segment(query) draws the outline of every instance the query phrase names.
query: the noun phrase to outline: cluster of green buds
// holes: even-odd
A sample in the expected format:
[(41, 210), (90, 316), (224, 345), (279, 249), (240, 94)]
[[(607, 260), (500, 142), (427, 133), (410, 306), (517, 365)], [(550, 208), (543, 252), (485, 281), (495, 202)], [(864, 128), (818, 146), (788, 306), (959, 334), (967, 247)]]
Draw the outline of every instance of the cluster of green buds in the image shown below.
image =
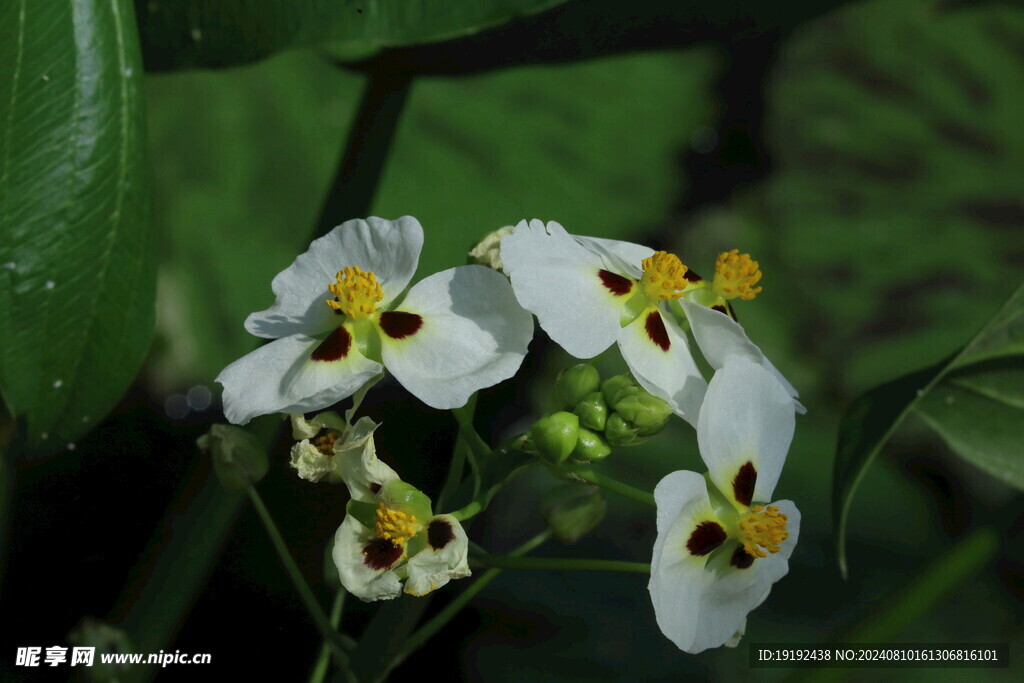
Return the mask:
[(593, 462), (606, 458), (613, 448), (637, 445), (661, 431), (672, 414), (672, 410), (666, 402), (643, 389), (628, 373), (612, 377), (602, 382), (598, 371), (590, 364), (579, 364), (562, 371), (556, 381), (555, 392), (561, 409), (542, 418), (533, 425), (529, 433), (529, 440), (534, 450), (546, 459), (556, 464), (567, 462)]

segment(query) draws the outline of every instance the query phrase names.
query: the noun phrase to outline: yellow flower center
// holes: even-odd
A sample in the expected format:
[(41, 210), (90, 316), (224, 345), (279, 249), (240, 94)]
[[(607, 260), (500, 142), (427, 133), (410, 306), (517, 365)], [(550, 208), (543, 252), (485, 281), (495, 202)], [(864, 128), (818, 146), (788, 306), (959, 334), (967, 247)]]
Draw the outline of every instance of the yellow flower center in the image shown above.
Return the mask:
[(376, 532), (378, 537), (391, 541), (394, 545), (402, 545), (415, 535), (415, 528), (416, 516), (407, 513), (389, 508), (385, 503), (380, 503), (376, 512)]
[(342, 313), (353, 319), (362, 319), (370, 317), (376, 310), (376, 306), (383, 298), (382, 288), (375, 275), (372, 271), (365, 271), (355, 266), (348, 266), (336, 273), (336, 282), (328, 285), (329, 290), (335, 297), (326, 301), (331, 308)]
[(762, 275), (757, 261), (752, 260), (748, 254), (740, 254), (738, 248), (718, 255), (714, 279), (712, 286), (716, 293), (726, 300), (737, 298), (752, 300), (763, 288), (754, 286), (761, 279)]
[(690, 283), (685, 277), (688, 269), (676, 255), (663, 251), (659, 251), (642, 261), (643, 274), (640, 283), (644, 293), (651, 300), (679, 298)]
[(327, 456), (333, 456), (333, 448), (338, 436), (337, 432), (328, 432), (325, 434), (317, 437), (312, 440), (312, 444), (322, 453)]
[(750, 508), (750, 512), (742, 516), (739, 521), (740, 539), (746, 552), (753, 557), (762, 558), (767, 557), (767, 552), (776, 553), (780, 551), (780, 544), (788, 537), (787, 526), (787, 516), (779, 512), (778, 507), (774, 506), (755, 506)]

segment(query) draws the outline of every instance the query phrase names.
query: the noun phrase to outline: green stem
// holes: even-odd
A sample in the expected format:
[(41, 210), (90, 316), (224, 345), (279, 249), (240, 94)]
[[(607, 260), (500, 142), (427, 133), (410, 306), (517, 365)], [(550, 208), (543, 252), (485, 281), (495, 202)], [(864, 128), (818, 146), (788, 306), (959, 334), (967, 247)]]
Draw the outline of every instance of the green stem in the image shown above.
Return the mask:
[(638, 562), (592, 559), (554, 558), (532, 558), (495, 555), (484, 555), (472, 559), (483, 566), (495, 567), (505, 569), (540, 570), (569, 571), (605, 571), (650, 574), (650, 564)]
[(587, 467), (565, 467), (565, 471), (583, 480), (620, 495), (638, 502), (653, 506), (656, 504), (653, 494), (626, 484), (606, 475), (601, 474)]
[[(248, 492), (251, 501), (265, 527), (268, 534), (280, 559), (291, 579), (307, 611), (320, 631), (323, 638), (331, 647), (339, 668), (346, 672), (349, 667), (349, 661), (345, 649), (355, 645), (344, 638), (331, 624), (301, 573), (293, 558), (270, 513), (256, 489), (250, 485)], [(350, 675), (350, 680), (355, 681), (354, 677)]]
[[(322, 645), (316, 666), (309, 680), (309, 683), (322, 683), (329, 667), (331, 649), (326, 641)], [(329, 618), (331, 625), (335, 631), (339, 630), (340, 621), (345, 599), (347, 593), (344, 588), (339, 587), (336, 592)]]
[[(436, 615), (408, 638), (396, 655), (391, 667), (397, 666), (401, 661), (421, 647), (442, 628), (482, 590), (501, 573), (502, 569), (498, 568), (493, 568), (488, 570), (448, 604)], [(511, 552), (508, 557), (518, 557), (526, 554), (540, 545), (550, 538), (551, 532), (546, 530), (531, 539)]]
[(473, 479), (473, 497), (475, 498), (479, 495), (482, 478), (479, 459), (485, 460), (491, 455), (492, 450), (476, 431), (473, 423), (476, 401), (475, 393), (471, 400), (463, 407), (451, 410), (459, 426), (458, 438), (469, 450), (465, 455), (472, 471)]

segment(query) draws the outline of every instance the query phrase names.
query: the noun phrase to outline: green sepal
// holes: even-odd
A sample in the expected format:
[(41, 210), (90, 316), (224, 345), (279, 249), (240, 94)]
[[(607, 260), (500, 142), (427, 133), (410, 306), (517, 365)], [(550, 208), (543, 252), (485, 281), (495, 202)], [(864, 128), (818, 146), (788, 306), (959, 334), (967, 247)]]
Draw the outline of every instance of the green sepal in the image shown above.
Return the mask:
[(430, 498), (415, 487), (403, 481), (396, 479), (384, 483), (377, 495), (377, 499), (391, 509), (398, 510), (415, 516), (417, 521), (423, 524), (433, 517)]
[(573, 411), (580, 419), (581, 426), (596, 431), (603, 431), (605, 426), (609, 411), (607, 404), (602, 393), (598, 391), (589, 394), (577, 403)]
[(661, 431), (674, 413), (668, 403), (644, 390), (639, 391), (624, 397), (615, 404), (614, 411), (623, 417), (626, 422), (637, 428), (639, 436), (646, 437), (654, 435)]
[(630, 374), (625, 373), (610, 378), (604, 381), (601, 385), (601, 391), (609, 408), (613, 409), (618, 402), (627, 396), (635, 394), (642, 390)]
[(635, 445), (647, 440), (639, 435), (639, 430), (634, 426), (630, 424), (618, 413), (614, 413), (608, 417), (604, 433), (605, 439), (610, 446), (615, 447), (622, 447)]
[(598, 390), (600, 385), (600, 376), (596, 368), (586, 362), (564, 369), (560, 372), (555, 385), (555, 391), (561, 408), (571, 409), (575, 406), (589, 394)]
[(346, 513), (351, 515), (365, 527), (372, 530), (376, 528), (376, 511), (378, 506), (373, 503), (350, 499), (347, 504), (346, 509)]

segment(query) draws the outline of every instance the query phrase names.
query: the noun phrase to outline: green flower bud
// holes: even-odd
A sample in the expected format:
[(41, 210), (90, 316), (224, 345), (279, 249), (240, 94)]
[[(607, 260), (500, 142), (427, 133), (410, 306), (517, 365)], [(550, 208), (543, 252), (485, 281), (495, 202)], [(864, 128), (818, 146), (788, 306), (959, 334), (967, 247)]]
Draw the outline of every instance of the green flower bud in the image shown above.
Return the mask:
[(433, 516), (430, 498), (412, 485), (398, 479), (395, 479), (384, 483), (377, 495), (377, 500), (391, 509), (404, 512), (416, 517), (419, 523), (426, 523)]
[(641, 391), (640, 387), (629, 373), (626, 373), (609, 378), (601, 384), (601, 389), (608, 406), (613, 409), (616, 404), (625, 397)]
[(574, 414), (561, 411), (536, 421), (530, 431), (530, 438), (534, 446), (541, 456), (556, 464), (562, 463), (575, 448), (579, 431), (579, 418)]
[(565, 369), (560, 372), (556, 382), (555, 391), (561, 407), (571, 409), (589, 394), (598, 390), (600, 383), (600, 377), (598, 371), (591, 365), (583, 363)]
[(638, 428), (628, 423), (619, 413), (614, 413), (608, 418), (604, 432), (605, 439), (610, 446), (615, 447), (620, 447), (634, 445), (643, 442), (645, 439), (639, 435)]
[(587, 429), (580, 427), (577, 442), (572, 454), (573, 459), (589, 462), (601, 460), (611, 453), (611, 449), (601, 436)]
[(641, 392), (624, 397), (614, 405), (614, 410), (629, 423), (637, 428), (639, 436), (645, 437), (654, 435), (661, 431), (673, 413), (671, 407), (663, 400), (641, 389)]
[(215, 474), (226, 490), (238, 492), (246, 490), (249, 486), (258, 482), (264, 477), (268, 469), (268, 461), (264, 447), (256, 437), (244, 429), (233, 425), (217, 424), (197, 440), (197, 445), (204, 455), (212, 457)]
[(580, 419), (581, 426), (597, 431), (603, 431), (604, 429), (608, 414), (608, 407), (603, 395), (601, 392), (596, 391), (589, 394), (577, 403), (573, 411)]
[(573, 543), (595, 528), (605, 516), (607, 505), (598, 488), (592, 486), (566, 485), (551, 490), (544, 497), (543, 514), (553, 534), (563, 543)]

